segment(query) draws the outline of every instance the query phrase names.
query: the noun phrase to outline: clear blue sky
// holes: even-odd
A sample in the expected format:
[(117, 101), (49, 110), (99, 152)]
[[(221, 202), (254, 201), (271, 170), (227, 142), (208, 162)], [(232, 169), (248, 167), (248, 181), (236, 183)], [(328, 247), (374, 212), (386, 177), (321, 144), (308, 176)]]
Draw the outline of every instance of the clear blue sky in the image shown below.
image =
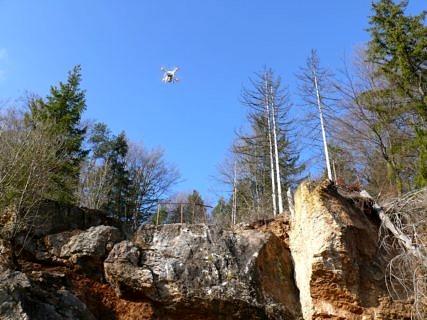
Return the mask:
[[(124, 1), (76, 0), (71, 1), (59, 0), (0, 0), (0, 99), (14, 99), (29, 91), (45, 96), (51, 85), (66, 79), (67, 72), (76, 64), (81, 64), (83, 69), (82, 87), (87, 91), (87, 110), (84, 117), (104, 122), (116, 133), (124, 130), (131, 140), (144, 142), (147, 147), (163, 146), (167, 160), (176, 164), (185, 180), (175, 190), (189, 191), (197, 188), (207, 200), (214, 200), (216, 196), (209, 193), (209, 187), (215, 183), (210, 177), (216, 174), (216, 166), (225, 156), (234, 136), (234, 130), (244, 125), (244, 109), (239, 102), (240, 90), (252, 74), (267, 65), (273, 68), (290, 87), (296, 100), (294, 74), (304, 62), (312, 47), (317, 49), (323, 65), (332, 68), (339, 67), (345, 54), (350, 54), (353, 48), (368, 40), (367, 27), (371, 0), (250, 0), (167, 0), (128, 0)], [(175, 85), (167, 85), (160, 82), (162, 74), (159, 69), (163, 65), (169, 67), (179, 65), (181, 82)], [(426, 0), (412, 0), (410, 10), (417, 13), (426, 7)]]

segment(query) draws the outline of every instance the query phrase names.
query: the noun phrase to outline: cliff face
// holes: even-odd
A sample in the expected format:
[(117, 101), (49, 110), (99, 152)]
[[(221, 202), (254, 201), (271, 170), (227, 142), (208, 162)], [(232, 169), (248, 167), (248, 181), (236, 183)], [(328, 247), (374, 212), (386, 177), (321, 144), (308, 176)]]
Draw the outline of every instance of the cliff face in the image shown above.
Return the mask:
[(290, 252), (275, 235), (254, 230), (224, 231), (205, 225), (187, 225), (173, 224), (158, 227), (152, 226), (144, 226), (137, 232), (134, 243), (127, 241), (117, 243), (104, 263), (106, 279), (116, 291), (118, 295), (123, 297), (139, 295), (147, 297), (162, 306), (164, 316), (181, 319), (186, 316), (190, 319), (296, 319), (300, 314), (298, 295), (293, 278)]
[(386, 263), (383, 259), (378, 243), (378, 234), (379, 220), (372, 209), (371, 203), (367, 203), (360, 197), (345, 197), (340, 195), (331, 184), (325, 182), (318, 185), (303, 183), (298, 189), (295, 195), (295, 215), (291, 220), (292, 227), (289, 233), (289, 239), (292, 256), (294, 260), (295, 277), (300, 293), (300, 298), (304, 319), (410, 319), (409, 306), (399, 302), (392, 302), (385, 287), (385, 271)]
[[(144, 225), (130, 240), (99, 213), (50, 205), (41, 210), (41, 215), (47, 219), (43, 228), (17, 235), (12, 244), (0, 238), (0, 319), (273, 319), (410, 319), (409, 306), (389, 299), (384, 283), (385, 262), (381, 257), (377, 239), (379, 223), (370, 205), (359, 198), (343, 197), (328, 183), (316, 185), (304, 182), (295, 193), (295, 216), (290, 218), (283, 216), (273, 220), (238, 226), (232, 230), (222, 230), (215, 226), (174, 224), (161, 226)], [(72, 218), (73, 212), (81, 219), (77, 222)], [(21, 254), (18, 261), (14, 256), (18, 249)]]

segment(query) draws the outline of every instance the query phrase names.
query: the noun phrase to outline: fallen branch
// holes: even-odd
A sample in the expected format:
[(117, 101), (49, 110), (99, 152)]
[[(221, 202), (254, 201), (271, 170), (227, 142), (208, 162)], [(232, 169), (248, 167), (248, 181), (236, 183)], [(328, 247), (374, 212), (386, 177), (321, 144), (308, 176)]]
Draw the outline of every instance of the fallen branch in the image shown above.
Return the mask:
[(427, 233), (427, 188), (410, 192), (402, 197), (393, 200), (383, 206), (378, 205), (364, 189), (360, 194), (362, 197), (368, 199), (373, 202), (373, 207), (377, 213), (382, 222), (381, 228), (387, 232), (380, 233), (381, 242), (381, 246), (388, 258), (388, 265), (386, 271), (386, 285), (391, 296), (398, 299), (404, 298), (412, 302), (412, 319), (427, 319), (427, 257), (426, 253)]
[(384, 226), (401, 242), (403, 246), (415, 256), (419, 258), (422, 262), (425, 267), (427, 267), (427, 257), (416, 244), (414, 244), (412, 240), (404, 233), (397, 227), (395, 226), (386, 214), (383, 208), (377, 203), (375, 201), (369, 194), (366, 190), (363, 190), (359, 193), (362, 197), (373, 201), (373, 207), (375, 211), (376, 211)]

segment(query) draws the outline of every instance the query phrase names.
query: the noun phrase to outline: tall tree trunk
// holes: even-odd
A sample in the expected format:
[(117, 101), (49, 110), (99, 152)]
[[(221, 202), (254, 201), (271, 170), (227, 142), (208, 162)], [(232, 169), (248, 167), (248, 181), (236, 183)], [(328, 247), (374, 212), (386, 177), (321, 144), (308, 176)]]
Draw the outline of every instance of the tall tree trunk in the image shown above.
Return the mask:
[[(275, 109), (274, 100), (271, 101), (273, 101), (271, 109), (271, 114), (273, 127), (272, 130), (273, 134), (274, 152), (275, 156), (276, 176), (277, 190), (278, 204), (279, 214), (283, 214), (283, 207), (282, 194), (281, 183), (280, 174), (279, 161), (278, 146), (277, 141), (276, 120), (276, 114)], [(273, 91), (272, 93), (273, 88), (271, 86), (270, 90), (272, 99), (273, 99)]]
[(234, 169), (233, 174), (234, 172), (233, 183), (233, 201), (232, 214), (231, 221), (232, 225), (235, 225), (236, 223), (237, 202), (237, 175), (236, 160), (234, 163)]
[(325, 130), (323, 116), (321, 102), (317, 76), (317, 71), (315, 67), (313, 66), (312, 70), (313, 74), (315, 87), (316, 91), (317, 101), (319, 111), (319, 115), (321, 127), (323, 141), (324, 147), (325, 157), (328, 176), (328, 179), (332, 181), (332, 174), (330, 164), (328, 149)]
[(273, 149), (271, 131), (272, 133), (271, 126), (271, 111), (268, 93), (268, 78), (265, 79), (266, 83), (265, 82), (266, 90), (266, 114), (267, 120), (269, 145), (270, 161), (270, 167), (272, 191), (272, 195), (273, 213), (274, 217), (276, 216), (277, 212), (276, 202), (275, 183), (274, 166), (273, 153)]

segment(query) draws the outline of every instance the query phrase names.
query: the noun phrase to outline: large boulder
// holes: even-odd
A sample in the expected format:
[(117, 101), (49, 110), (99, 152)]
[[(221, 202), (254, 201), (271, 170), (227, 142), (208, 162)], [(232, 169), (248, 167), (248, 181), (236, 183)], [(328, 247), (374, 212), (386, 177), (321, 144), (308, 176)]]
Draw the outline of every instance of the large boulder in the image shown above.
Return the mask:
[(169, 315), (184, 314), (191, 311), (195, 319), (197, 314), (215, 315), (216, 319), (298, 319), (300, 315), (300, 308), (297, 289), (293, 280), (292, 263), (289, 250), (273, 233), (266, 233), (255, 230), (242, 230), (238, 232), (224, 231), (207, 225), (189, 225), (173, 224), (156, 227), (148, 225), (144, 226), (137, 232), (134, 242), (123, 242), (116, 244), (104, 264), (106, 278), (121, 296), (140, 294), (162, 305)]
[(63, 245), (60, 252), (60, 258), (67, 259), (69, 263), (80, 267), (86, 274), (95, 274), (100, 273), (102, 276), (103, 266), (103, 262), (106, 257), (115, 244), (123, 239), (121, 233), (117, 228), (110, 226), (102, 226), (92, 227), (71, 237), (66, 244)]
[(122, 236), (119, 230), (115, 227), (102, 225), (100, 226), (92, 227), (83, 232), (77, 234), (71, 237), (66, 244), (62, 246), (60, 256), (64, 258), (68, 258), (75, 263), (81, 258), (86, 257), (90, 257), (100, 259), (104, 258), (108, 252), (112, 249), (114, 244), (122, 240)]
[(81, 230), (73, 230), (71, 231), (66, 231), (46, 236), (42, 238), (36, 242), (37, 245), (34, 252), (34, 255), (37, 260), (42, 261), (65, 263), (67, 259), (61, 256), (62, 248), (73, 238), (74, 240), (76, 236), (85, 232)]
[[(33, 209), (28, 215), (19, 225), (13, 233), (13, 242), (16, 250), (22, 253), (27, 254), (38, 260), (44, 261), (47, 260), (57, 259), (57, 254), (52, 255), (48, 252), (51, 248), (60, 246), (72, 236), (81, 231), (95, 226), (104, 225), (112, 226), (120, 228), (120, 225), (112, 219), (106, 216), (106, 213), (98, 210), (77, 207), (72, 205), (62, 204), (52, 201), (46, 200), (38, 206)], [(15, 212), (8, 210), (8, 222), (3, 225), (0, 224), (0, 237), (10, 239), (10, 232), (5, 232), (11, 228), (9, 225), (16, 223), (17, 216)]]
[(290, 246), (294, 262), (296, 282), (300, 292), (300, 298), (304, 319), (356, 319), (361, 320), (376, 319), (410, 319), (410, 308), (397, 302), (392, 303), (385, 286), (384, 275), (386, 263), (382, 257), (378, 242), (378, 230), (380, 222), (369, 204), (363, 205), (363, 199), (355, 197), (351, 198), (340, 195), (332, 183), (325, 181), (317, 185), (308, 181), (300, 185), (295, 195), (295, 215), (291, 220), (291, 230), (289, 234)]
[(95, 275), (102, 278), (103, 272), (103, 263), (114, 244), (124, 239), (121, 233), (116, 227), (100, 225), (100, 226), (91, 227), (86, 230), (75, 230), (62, 232), (45, 236), (36, 241), (34, 240), (30, 241), (25, 245), (26, 253), (30, 253), (36, 261), (44, 263), (51, 263), (76, 267), (86, 274)]

